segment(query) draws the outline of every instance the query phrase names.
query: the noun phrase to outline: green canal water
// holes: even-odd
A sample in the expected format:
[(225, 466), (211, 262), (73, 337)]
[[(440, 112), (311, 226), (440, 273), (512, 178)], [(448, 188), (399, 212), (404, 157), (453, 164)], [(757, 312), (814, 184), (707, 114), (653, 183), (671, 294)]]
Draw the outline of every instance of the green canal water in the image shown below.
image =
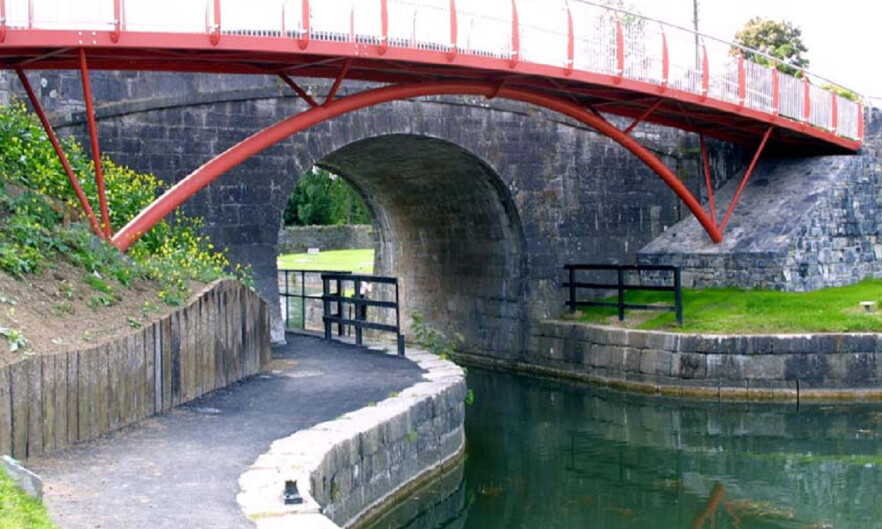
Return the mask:
[(463, 464), (395, 508), (370, 529), (617, 529), (621, 528), (812, 529), (882, 529), (882, 405), (786, 405), (695, 402), (643, 396), (560, 382), (471, 369), (467, 380), (477, 399), (466, 411), (467, 457)]

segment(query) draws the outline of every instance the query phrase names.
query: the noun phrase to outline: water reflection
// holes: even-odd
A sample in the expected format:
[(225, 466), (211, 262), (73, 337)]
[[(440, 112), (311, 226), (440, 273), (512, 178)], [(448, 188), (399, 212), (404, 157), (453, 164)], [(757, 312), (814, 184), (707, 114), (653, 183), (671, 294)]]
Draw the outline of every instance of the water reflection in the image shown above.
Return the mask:
[(472, 369), (468, 381), (478, 399), (467, 411), (468, 456), (461, 479), (456, 477), (411, 501), (401, 506), (416, 515), (388, 518), (380, 529), (410, 528), (527, 529), (608, 529), (631, 528), (738, 529), (882, 528), (882, 442), (882, 406), (730, 404), (691, 402), (654, 398)]

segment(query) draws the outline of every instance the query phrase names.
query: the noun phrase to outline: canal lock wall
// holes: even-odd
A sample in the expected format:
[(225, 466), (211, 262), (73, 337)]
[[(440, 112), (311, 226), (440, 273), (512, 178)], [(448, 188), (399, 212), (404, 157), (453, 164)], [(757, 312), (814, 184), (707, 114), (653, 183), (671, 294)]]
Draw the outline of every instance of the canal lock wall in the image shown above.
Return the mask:
[[(870, 333), (838, 334), (722, 335), (684, 334), (626, 329), (553, 320), (539, 323), (531, 339), (531, 352), (521, 361), (497, 366), (555, 376), (579, 379), (610, 386), (671, 396), (734, 400), (882, 400), (882, 335)], [(487, 364), (480, 359), (469, 357), (469, 361)]]
[[(382, 508), (452, 466), (463, 453), (465, 445), (464, 427), (466, 388), (464, 371), (453, 363), (423, 351), (408, 348), (407, 356), (425, 371), (422, 381), (380, 402), (278, 440), (239, 478), (240, 492), (237, 499), (242, 510), (261, 529), (288, 527), (326, 529), (357, 526), (379, 513)], [(289, 506), (284, 503), (283, 492), (287, 481), (295, 481), (304, 503)]]

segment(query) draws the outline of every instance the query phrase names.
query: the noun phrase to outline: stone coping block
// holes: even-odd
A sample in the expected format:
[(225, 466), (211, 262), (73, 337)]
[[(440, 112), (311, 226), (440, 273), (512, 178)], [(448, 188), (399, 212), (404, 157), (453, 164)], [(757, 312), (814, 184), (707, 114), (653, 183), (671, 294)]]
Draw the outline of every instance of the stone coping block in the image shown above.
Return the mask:
[[(349, 527), (391, 500), (403, 489), (431, 474), (464, 451), (464, 402), (466, 391), (464, 371), (457, 365), (425, 351), (409, 348), (407, 357), (426, 371), (422, 381), (382, 401), (275, 441), (239, 479), (240, 490), (237, 500), (243, 512), (260, 529), (288, 527), (326, 529)], [(304, 503), (286, 506), (283, 497), (285, 481), (295, 480)]]

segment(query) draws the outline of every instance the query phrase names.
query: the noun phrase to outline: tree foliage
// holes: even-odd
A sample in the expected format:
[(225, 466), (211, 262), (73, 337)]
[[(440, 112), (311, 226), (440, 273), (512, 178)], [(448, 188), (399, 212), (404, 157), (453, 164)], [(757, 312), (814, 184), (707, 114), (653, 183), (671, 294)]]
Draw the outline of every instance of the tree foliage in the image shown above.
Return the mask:
[[(776, 65), (779, 71), (793, 75), (798, 72), (795, 67), (804, 68), (809, 67), (809, 61), (804, 55), (809, 51), (802, 40), (802, 29), (787, 21), (776, 21), (759, 17), (754, 17), (746, 23), (744, 27), (735, 34), (735, 43), (750, 49), (756, 50), (780, 60)], [(772, 61), (761, 55), (747, 51), (743, 51), (745, 58), (760, 64), (770, 66)], [(737, 54), (737, 50), (733, 48), (733, 54)]]
[(285, 225), (324, 225), (369, 224), (371, 219), (367, 208), (359, 194), (343, 179), (323, 169), (316, 167), (303, 175), (289, 200), (284, 217)]

